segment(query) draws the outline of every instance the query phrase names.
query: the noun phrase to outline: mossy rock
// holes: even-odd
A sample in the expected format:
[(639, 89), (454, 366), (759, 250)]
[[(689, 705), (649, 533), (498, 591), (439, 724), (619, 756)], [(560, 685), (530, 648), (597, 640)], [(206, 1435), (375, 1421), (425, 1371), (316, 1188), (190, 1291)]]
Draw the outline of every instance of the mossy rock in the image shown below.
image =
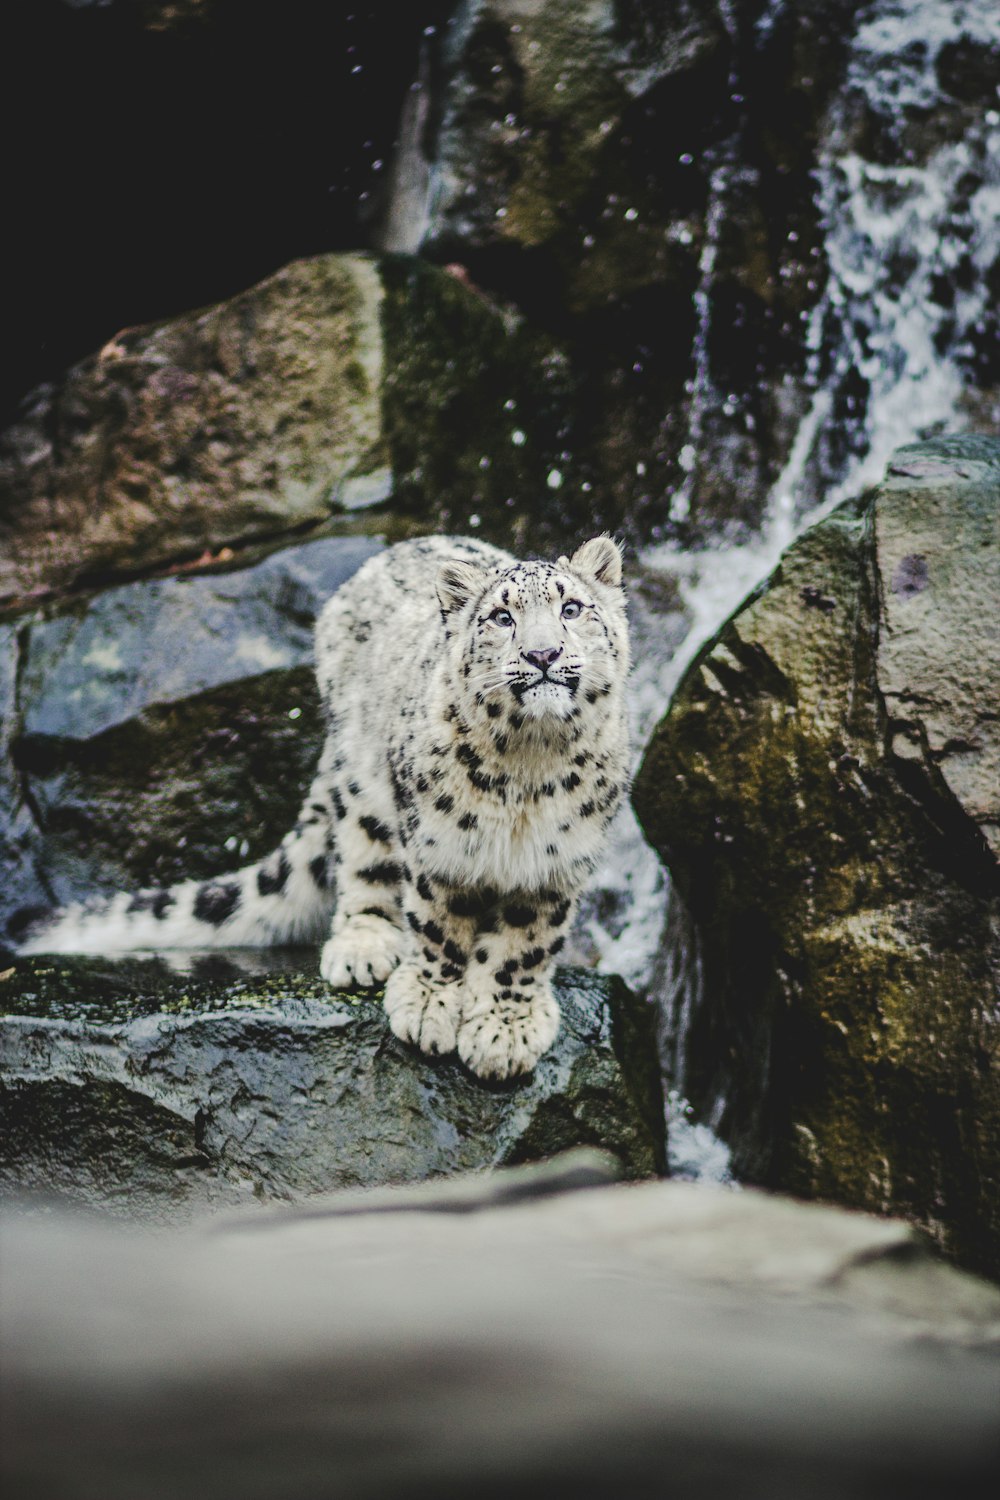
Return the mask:
[(429, 1058), (392, 1037), (377, 994), (333, 992), (316, 976), (314, 954), (290, 953), (219, 953), (110, 961), (60, 958), (19, 961), (0, 976), (0, 1042), (4, 1081), (0, 1094), (4, 1147), (0, 1178), (5, 1197), (37, 1194), (129, 1217), (164, 1219), (259, 1199), (295, 1200), (330, 1188), (404, 1182), (540, 1159), (579, 1144), (605, 1147), (617, 1156), (627, 1177), (642, 1178), (664, 1170), (663, 1103), (656, 1062), (652, 1011), (620, 982), (577, 970), (561, 970), (555, 982), (564, 1020), (558, 1041), (529, 1077), (500, 1084), (480, 1081), (454, 1058)]
[(1000, 594), (1000, 444), (984, 438), (944, 439), (901, 450), (876, 494), (841, 508), (789, 548), (772, 578), (743, 606), (691, 666), (646, 753), (633, 793), (642, 824), (670, 867), (699, 932), (705, 979), (683, 1040), (686, 1074), (678, 1083), (732, 1145), (737, 1173), (766, 1185), (911, 1218), (965, 1265), (1000, 1274), (1000, 1028), (997, 1021), (1000, 909), (996, 832), (1000, 802), (996, 601)]

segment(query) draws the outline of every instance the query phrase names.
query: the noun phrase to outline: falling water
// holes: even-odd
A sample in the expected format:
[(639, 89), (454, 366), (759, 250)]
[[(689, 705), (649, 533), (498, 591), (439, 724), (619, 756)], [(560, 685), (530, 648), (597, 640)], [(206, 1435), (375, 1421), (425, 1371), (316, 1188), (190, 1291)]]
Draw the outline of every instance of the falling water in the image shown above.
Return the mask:
[[(805, 415), (767, 504), (763, 526), (754, 541), (688, 553), (671, 544), (650, 549), (640, 558), (641, 569), (673, 584), (688, 622), (682, 638), (657, 651), (657, 622), (639, 605), (634, 623), (637, 647), (632, 696), (633, 742), (644, 745), (696, 651), (775, 565), (798, 531), (881, 477), (890, 454), (901, 444), (971, 425), (969, 363), (975, 340), (989, 332), (990, 302), (986, 276), (1000, 249), (1000, 106), (968, 114), (958, 139), (946, 139), (919, 157), (908, 141), (907, 122), (940, 102), (942, 50), (961, 42), (995, 53), (1000, 50), (1000, 9), (995, 0), (880, 0), (860, 13), (843, 89), (832, 106), (816, 175), (816, 196), (825, 234), (828, 281), (808, 324)], [(685, 1022), (698, 998), (701, 965), (668, 883), (627, 809), (623, 811), (611, 852), (587, 911), (587, 934), (601, 966), (621, 972), (634, 986), (657, 995), (664, 1012), (671, 1077), (682, 1087)], [(705, 1179), (726, 1180), (729, 1155), (707, 1127), (690, 1124), (682, 1096), (670, 1093), (673, 1169)], [(699, 394), (708, 398), (712, 389), (706, 342), (716, 235), (710, 223), (703, 258), (694, 365)], [(704, 403), (693, 400), (687, 447), (696, 454)], [(724, 208), (724, 183), (713, 181), (712, 207)], [(684, 484), (670, 503), (673, 515), (685, 506)]]

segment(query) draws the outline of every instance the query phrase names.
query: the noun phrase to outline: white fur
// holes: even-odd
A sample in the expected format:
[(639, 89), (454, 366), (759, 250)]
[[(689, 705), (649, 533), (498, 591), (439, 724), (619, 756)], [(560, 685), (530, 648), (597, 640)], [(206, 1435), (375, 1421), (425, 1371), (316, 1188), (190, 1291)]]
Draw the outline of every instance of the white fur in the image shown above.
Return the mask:
[(296, 827), (267, 861), (211, 882), (188, 881), (166, 893), (120, 894), (92, 908), (68, 907), (23, 945), (22, 952), (107, 952), (115, 949), (261, 946), (328, 936), (320, 971), (333, 986), (387, 982), (385, 1004), (394, 1033), (430, 1052), (455, 1050), (479, 1074), (502, 1077), (531, 1068), (556, 1035), (559, 1014), (546, 977), (571, 916), (573, 900), (595, 866), (626, 782), (627, 755), (624, 706), (628, 651), (619, 551), (608, 538), (595, 538), (559, 564), (520, 563), (491, 546), (465, 539), (432, 538), (398, 544), (371, 560), (326, 605), (317, 626), (317, 674), (330, 724), (319, 767)]

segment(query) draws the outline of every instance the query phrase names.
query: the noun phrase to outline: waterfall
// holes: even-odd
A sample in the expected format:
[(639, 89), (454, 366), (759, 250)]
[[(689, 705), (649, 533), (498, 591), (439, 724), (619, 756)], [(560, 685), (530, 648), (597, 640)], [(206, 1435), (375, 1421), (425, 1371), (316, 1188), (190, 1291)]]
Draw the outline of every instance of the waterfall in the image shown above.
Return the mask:
[[(674, 585), (688, 623), (683, 638), (658, 653), (656, 620), (636, 609), (637, 658), (633, 678), (633, 729), (637, 746), (644, 743), (697, 650), (768, 574), (798, 533), (842, 501), (880, 479), (890, 455), (900, 444), (985, 422), (972, 400), (969, 369), (977, 341), (989, 336), (990, 295), (987, 276), (1000, 251), (1000, 108), (970, 113), (958, 138), (944, 140), (921, 159), (907, 137), (914, 117), (933, 108), (941, 98), (941, 64), (960, 44), (1000, 51), (1000, 9), (995, 0), (880, 0), (860, 13), (842, 90), (833, 102), (816, 171), (816, 195), (823, 222), (829, 278), (807, 324), (806, 407), (782, 472), (770, 492), (760, 534), (750, 541), (690, 552), (670, 543), (645, 550), (640, 566)], [(727, 1180), (728, 1154), (706, 1125), (692, 1125), (683, 1096), (685, 1029), (700, 992), (701, 969), (668, 884), (626, 808), (595, 899), (589, 905), (592, 940), (602, 962), (658, 997), (663, 1008), (671, 1135), (673, 1170), (702, 1179)], [(710, 281), (717, 230), (709, 224), (699, 286), (698, 331), (710, 314)], [(688, 442), (693, 462), (704, 412), (702, 401), (692, 400)], [(712, 392), (710, 371), (694, 350), (696, 396)], [(876, 137), (881, 161), (861, 151), (866, 134)], [(615, 927), (596, 931), (601, 910), (615, 911)], [(685, 483), (670, 504), (674, 515), (683, 510)], [(723, 203), (722, 192), (712, 192), (710, 211)]]

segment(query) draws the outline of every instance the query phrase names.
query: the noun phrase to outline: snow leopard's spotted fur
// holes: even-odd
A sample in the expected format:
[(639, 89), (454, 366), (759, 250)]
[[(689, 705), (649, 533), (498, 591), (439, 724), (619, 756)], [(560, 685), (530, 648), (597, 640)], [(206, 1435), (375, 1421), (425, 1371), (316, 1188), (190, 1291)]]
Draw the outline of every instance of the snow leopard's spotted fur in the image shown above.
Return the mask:
[(555, 564), (519, 561), (479, 541), (440, 537), (400, 543), (371, 560), (327, 603), (317, 627), (317, 671), (329, 727), (319, 766), (297, 825), (270, 857), (231, 876), (114, 898), (96, 908), (66, 908), (21, 948), (29, 952), (265, 945), (314, 939), (329, 929), (319, 966), (331, 986), (386, 983), (385, 1006), (393, 1032), (430, 1053), (455, 1051), (479, 1075), (502, 1077), (531, 1069), (556, 1036), (560, 1017), (547, 974), (564, 941), (576, 896), (592, 871), (627, 782), (624, 700), (628, 651), (619, 551), (608, 537), (595, 538)]

